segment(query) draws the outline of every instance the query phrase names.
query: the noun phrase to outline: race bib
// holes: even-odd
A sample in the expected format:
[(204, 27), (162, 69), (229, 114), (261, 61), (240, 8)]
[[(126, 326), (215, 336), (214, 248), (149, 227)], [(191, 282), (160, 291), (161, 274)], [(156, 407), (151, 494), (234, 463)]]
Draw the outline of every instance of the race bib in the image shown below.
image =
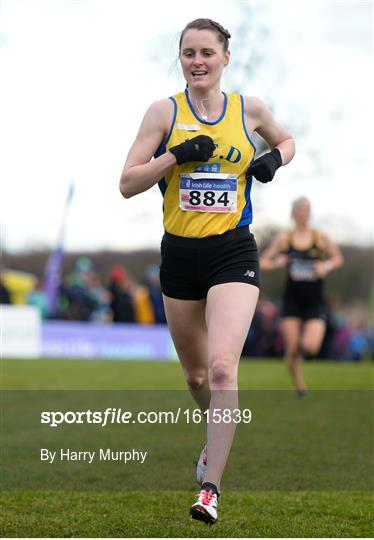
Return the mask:
[(289, 271), (291, 279), (294, 281), (315, 281), (317, 278), (314, 268), (314, 262), (312, 261), (299, 260), (295, 260), (291, 262)]
[(237, 175), (224, 174), (222, 173), (200, 172), (198, 173), (183, 173), (180, 175), (179, 204), (180, 208), (185, 211), (206, 212), (220, 213), (223, 212), (237, 212), (238, 179)]

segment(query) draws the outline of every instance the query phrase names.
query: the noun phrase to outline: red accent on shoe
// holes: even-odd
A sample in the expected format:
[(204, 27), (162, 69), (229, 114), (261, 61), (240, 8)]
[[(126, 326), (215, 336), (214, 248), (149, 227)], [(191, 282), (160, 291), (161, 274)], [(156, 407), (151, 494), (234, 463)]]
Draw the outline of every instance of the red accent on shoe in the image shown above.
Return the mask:
[(214, 495), (215, 495), (213, 491), (208, 491), (202, 490), (201, 492), (202, 496), (201, 503), (205, 505), (209, 505)]

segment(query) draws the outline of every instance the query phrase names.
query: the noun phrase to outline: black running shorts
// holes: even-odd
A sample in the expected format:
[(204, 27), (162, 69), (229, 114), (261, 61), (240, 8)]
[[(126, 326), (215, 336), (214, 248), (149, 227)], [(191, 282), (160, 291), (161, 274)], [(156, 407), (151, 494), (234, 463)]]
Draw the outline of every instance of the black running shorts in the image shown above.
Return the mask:
[(209, 289), (213, 286), (218, 284), (236, 282), (247, 283), (259, 287), (259, 282), (260, 275), (257, 246), (253, 236), (250, 232), (248, 227), (240, 227), (219, 235), (202, 238), (187, 238), (173, 235), (165, 232), (161, 244), (161, 255), (160, 278), (162, 291), (166, 296), (178, 299), (191, 300), (198, 300), (206, 298)]
[(313, 300), (306, 301), (302, 298), (289, 295), (285, 295), (283, 302), (283, 308), (281, 314), (282, 318), (291, 317), (302, 319), (304, 321), (312, 319), (318, 319), (326, 321), (327, 317), (327, 308), (325, 300), (322, 298), (317, 297)]

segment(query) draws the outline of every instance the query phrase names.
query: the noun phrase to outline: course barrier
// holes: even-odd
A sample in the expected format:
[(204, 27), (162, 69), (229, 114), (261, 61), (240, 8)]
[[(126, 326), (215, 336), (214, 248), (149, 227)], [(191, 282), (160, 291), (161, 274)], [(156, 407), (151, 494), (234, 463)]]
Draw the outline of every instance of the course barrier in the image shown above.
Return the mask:
[(166, 325), (109, 324), (90, 322), (66, 321), (41, 321), (39, 313), (36, 308), (29, 306), (2, 305), (0, 314), (1, 318), (1, 329), (0, 352), (2, 358), (63, 358), (137, 360), (176, 360), (177, 356), (168, 329)]

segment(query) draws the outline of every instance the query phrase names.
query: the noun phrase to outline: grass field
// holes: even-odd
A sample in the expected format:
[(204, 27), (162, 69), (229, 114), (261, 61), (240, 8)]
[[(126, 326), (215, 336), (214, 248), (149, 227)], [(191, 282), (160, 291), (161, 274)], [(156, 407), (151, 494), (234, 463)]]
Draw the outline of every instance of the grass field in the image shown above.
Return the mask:
[[(373, 498), (369, 491), (337, 490), (312, 491), (288, 490), (225, 490), (224, 482), (218, 523), (212, 528), (188, 519), (188, 510), (196, 492), (191, 479), (191, 490), (171, 490), (157, 491), (158, 485), (154, 480), (148, 490), (136, 489), (136, 483), (129, 485), (127, 491), (117, 491), (96, 489), (81, 491), (6, 491), (2, 493), (2, 536), (15, 537), (303, 537), (369, 537), (373, 536), (372, 517)], [(62, 361), (54, 360), (33, 361), (19, 360), (3, 360), (2, 365), (3, 388), (9, 390), (155, 390), (181, 390), (185, 388), (180, 367), (177, 363), (157, 362)], [(310, 390), (371, 390), (373, 386), (373, 368), (369, 363), (358, 365), (321, 362), (307, 364), (304, 370)], [(280, 362), (242, 360), (239, 377), (241, 390), (286, 390), (291, 388), (287, 373)], [(269, 466), (269, 478), (277, 469), (281, 461), (275, 458)], [(366, 474), (372, 483), (373, 462)], [(295, 398), (295, 407), (304, 406)], [(313, 400), (313, 393), (305, 399)]]

